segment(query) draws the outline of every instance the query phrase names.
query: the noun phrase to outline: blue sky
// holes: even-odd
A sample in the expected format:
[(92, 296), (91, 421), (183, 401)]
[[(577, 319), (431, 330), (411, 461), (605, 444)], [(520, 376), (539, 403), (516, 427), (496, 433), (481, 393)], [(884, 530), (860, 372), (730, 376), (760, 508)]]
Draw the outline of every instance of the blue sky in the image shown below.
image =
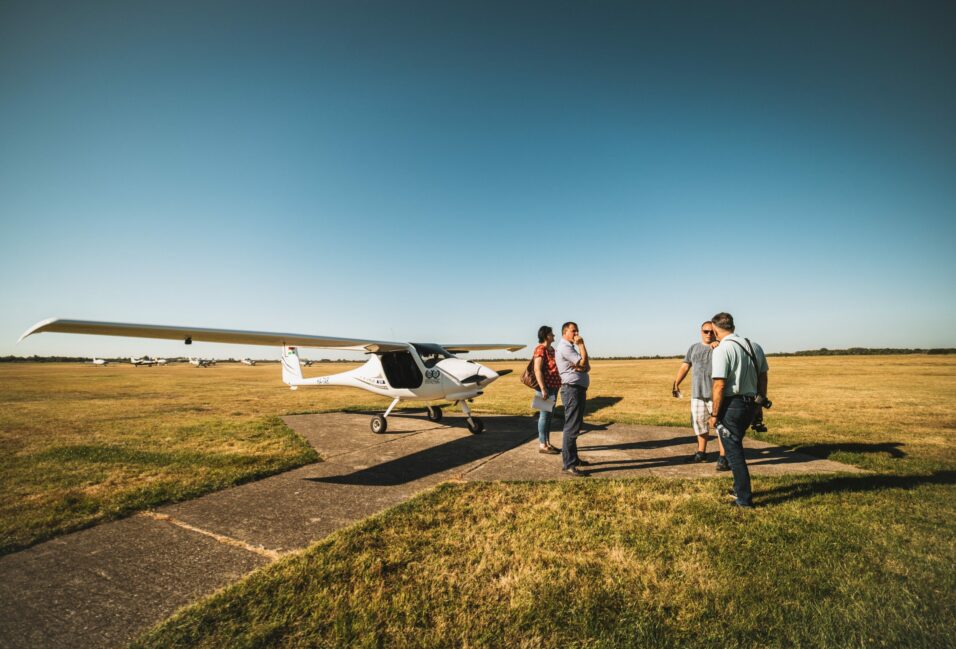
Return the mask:
[[(44, 334), (16, 345), (18, 335), (41, 318), (58, 317), (298, 332), (395, 340), (532, 343), (538, 325), (577, 319), (594, 355), (677, 354), (695, 340), (699, 322), (722, 309), (735, 314), (739, 331), (773, 351), (856, 346), (953, 347), (956, 206), (956, 56), (953, 3), (711, 3), (662, 6), (633, 3), (383, 3), (353, 1), (301, 3), (174, 2), (2, 3), (0, 9), (0, 354), (181, 354), (174, 343)], [(193, 348), (204, 355), (279, 355), (277, 350), (207, 345)]]

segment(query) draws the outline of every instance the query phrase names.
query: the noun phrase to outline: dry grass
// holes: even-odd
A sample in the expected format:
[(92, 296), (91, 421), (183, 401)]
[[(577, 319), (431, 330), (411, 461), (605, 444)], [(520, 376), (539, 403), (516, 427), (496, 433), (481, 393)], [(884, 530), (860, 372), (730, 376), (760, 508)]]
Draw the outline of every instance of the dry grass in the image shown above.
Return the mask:
[[(757, 511), (728, 514), (720, 496), (726, 480), (640, 480), (511, 484), (449, 484), (335, 534), (301, 554), (284, 559), (175, 616), (139, 641), (143, 646), (224, 646), (619, 647), (949, 646), (956, 615), (951, 593), (956, 591), (956, 461), (950, 405), (956, 395), (956, 360), (945, 356), (771, 358), (770, 438), (875, 470), (871, 475), (761, 478)], [(350, 389), (287, 390), (279, 381), (279, 367), (154, 368), (24, 365), (0, 365), (0, 523), (7, 549), (167, 500), (185, 498), (314, 459), (314, 453), (275, 418), (283, 413), (385, 407), (385, 400)], [(668, 396), (678, 360), (595, 362), (589, 420), (687, 426), (687, 403)], [(475, 403), (479, 412), (527, 413), (530, 392), (511, 374)], [(345, 369), (336, 365), (312, 368), (315, 375)], [(493, 364), (521, 371), (524, 363)]]
[[(314, 452), (274, 418), (283, 413), (385, 408), (386, 400), (364, 392), (341, 388), (288, 390), (280, 381), (278, 365), (222, 365), (202, 370), (185, 364), (153, 369), (114, 364), (105, 368), (72, 364), (1, 364), (0, 379), (0, 551), (7, 551), (79, 527), (165, 502), (186, 498), (315, 460)], [(956, 358), (941, 356), (892, 356), (884, 357), (771, 358), (771, 392), (776, 404), (767, 417), (772, 441), (809, 447), (810, 452), (882, 471), (904, 472), (952, 467), (956, 461), (956, 419), (950, 406), (956, 399)], [(595, 362), (589, 400), (592, 420), (688, 426), (687, 401), (670, 398), (669, 387), (680, 361), (672, 360)], [(493, 367), (517, 370), (499, 381), (475, 404), (479, 412), (529, 413), (530, 392), (516, 380), (524, 363), (493, 363)], [(333, 364), (304, 369), (307, 375), (338, 372), (354, 365)]]

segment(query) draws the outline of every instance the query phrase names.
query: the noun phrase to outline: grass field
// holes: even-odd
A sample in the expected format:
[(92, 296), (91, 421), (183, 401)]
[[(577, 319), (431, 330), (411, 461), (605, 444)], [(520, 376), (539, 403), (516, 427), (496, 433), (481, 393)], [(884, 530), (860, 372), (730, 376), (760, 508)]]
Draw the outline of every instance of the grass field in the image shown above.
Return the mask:
[[(771, 358), (770, 439), (871, 470), (866, 476), (760, 478), (755, 484), (756, 511), (729, 514), (720, 502), (723, 480), (665, 481), (654, 479), (560, 483), (446, 485), (332, 536), (299, 555), (281, 560), (170, 620), (140, 641), (147, 646), (707, 646), (953, 646), (956, 583), (956, 419), (950, 407), (956, 397), (956, 359), (942, 356)], [(280, 384), (277, 365), (152, 368), (0, 364), (0, 528), (5, 551), (105, 519), (223, 487), (313, 460), (314, 453), (275, 418), (280, 414), (384, 406), (385, 401), (361, 392), (330, 388), (292, 392)], [(687, 403), (668, 396), (677, 360), (595, 362), (589, 420), (687, 426)], [(513, 375), (500, 380), (477, 404), (478, 412), (527, 413), (528, 392)], [(344, 369), (337, 365), (311, 368), (317, 374)], [(523, 364), (492, 364), (520, 370)]]

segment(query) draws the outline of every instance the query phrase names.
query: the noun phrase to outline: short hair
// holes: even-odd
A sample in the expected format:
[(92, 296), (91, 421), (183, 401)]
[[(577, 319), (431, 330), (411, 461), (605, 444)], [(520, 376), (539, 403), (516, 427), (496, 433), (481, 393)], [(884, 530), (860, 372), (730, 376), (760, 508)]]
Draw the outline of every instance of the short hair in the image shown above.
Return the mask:
[(703, 322), (702, 322), (700, 326), (702, 327), (708, 324), (714, 324), (712, 320), (708, 320)]
[(572, 321), (568, 321), (563, 324), (561, 330), (563, 335), (567, 330), (572, 325), (576, 327), (578, 326), (577, 323), (576, 323)]
[(538, 331), (538, 342), (541, 343), (545, 342), (547, 335), (553, 333), (553, 329), (549, 326), (543, 324)]
[(717, 327), (725, 331), (734, 332), (735, 330), (734, 320), (732, 315), (726, 312), (722, 312), (712, 316), (711, 322)]

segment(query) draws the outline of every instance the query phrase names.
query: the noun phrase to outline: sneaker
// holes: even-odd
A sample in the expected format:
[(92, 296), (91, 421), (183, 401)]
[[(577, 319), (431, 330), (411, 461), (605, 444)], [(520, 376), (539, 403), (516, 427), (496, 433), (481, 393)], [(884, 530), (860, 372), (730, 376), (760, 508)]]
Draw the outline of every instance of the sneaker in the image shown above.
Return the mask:
[(728, 462), (725, 456), (720, 456), (717, 461), (716, 466), (716, 471), (720, 472), (723, 471), (727, 471), (731, 470)]
[(746, 510), (753, 510), (754, 506), (751, 504), (741, 504), (734, 500), (729, 503), (729, 506), (735, 509)]
[(592, 462), (581, 459), (580, 458), (575, 466), (591, 466)]
[(768, 432), (768, 429), (766, 425), (762, 423), (758, 424), (754, 424), (752, 427), (752, 430), (759, 433), (764, 433)]
[(690, 463), (700, 463), (706, 461), (706, 453), (698, 451), (687, 461)]
[(577, 477), (587, 477), (588, 474), (581, 471), (577, 469), (578, 468), (573, 466), (567, 469), (563, 469), (563, 473), (565, 473)]
[(548, 454), (553, 455), (560, 454), (560, 451), (552, 447), (548, 447), (540, 448), (540, 446), (538, 452), (542, 454)]

